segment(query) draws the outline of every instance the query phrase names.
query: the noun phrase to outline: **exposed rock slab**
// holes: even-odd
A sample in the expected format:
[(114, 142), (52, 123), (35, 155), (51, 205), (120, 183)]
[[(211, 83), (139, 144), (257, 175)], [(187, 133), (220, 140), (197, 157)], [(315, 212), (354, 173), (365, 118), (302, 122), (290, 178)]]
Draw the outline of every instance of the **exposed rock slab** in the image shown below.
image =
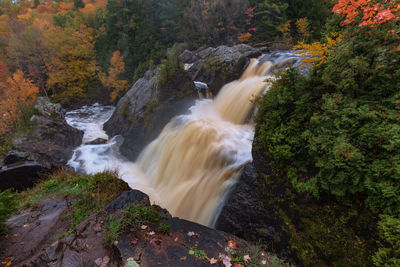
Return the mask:
[[(246, 253), (250, 252), (253, 246), (240, 238), (191, 222), (177, 218), (172, 218), (166, 210), (153, 206), (164, 219), (157, 223), (152, 223), (143, 227), (128, 230), (120, 234), (116, 242), (110, 247), (104, 245), (103, 238), (107, 231), (106, 217), (113, 216), (120, 218), (124, 214), (122, 209), (130, 205), (149, 205), (148, 196), (137, 190), (132, 190), (123, 194), (106, 209), (89, 217), (74, 229), (75, 233), (54, 242), (54, 236), (44, 235), (33, 240), (25, 238), (37, 238), (29, 236), (30, 230), (27, 235), (20, 235), (17, 242), (32, 242), (31, 246), (38, 245), (29, 256), (25, 251), (20, 255), (8, 254), (12, 252), (18, 254), (16, 249), (17, 243), (8, 250), (1, 250), (0, 257), (13, 257), (13, 262), (25, 266), (67, 266), (71, 267), (86, 266), (123, 266), (128, 262), (137, 262), (141, 267), (150, 266), (217, 266), (210, 263), (211, 259), (222, 264), (220, 254), (227, 254), (226, 250), (233, 244), (239, 250)], [(8, 222), (12, 229), (22, 227), (26, 220), (35, 221), (47, 219), (49, 229), (53, 229), (66, 206), (60, 202), (55, 201), (44, 206), (38, 210), (12, 217)], [(160, 223), (169, 225), (169, 233), (160, 233)], [(268, 260), (269, 254), (259, 251), (260, 260), (264, 259)], [(44, 247), (38, 242), (44, 238), (48, 239), (48, 246)], [(195, 255), (194, 250), (204, 252), (203, 256)], [(7, 247), (11, 238), (2, 244)]]

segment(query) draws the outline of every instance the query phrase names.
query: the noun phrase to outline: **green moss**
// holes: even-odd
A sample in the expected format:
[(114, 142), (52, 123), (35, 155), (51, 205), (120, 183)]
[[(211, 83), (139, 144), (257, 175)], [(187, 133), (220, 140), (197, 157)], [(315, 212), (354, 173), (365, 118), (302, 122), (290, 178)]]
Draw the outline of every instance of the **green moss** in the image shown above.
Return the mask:
[(123, 103), (121, 108), (120, 110), (120, 114), (125, 120), (129, 117), (130, 113), (130, 109), (131, 103), (129, 99), (127, 100)]
[(71, 228), (72, 228), (80, 223), (92, 214), (99, 211), (104, 208), (121, 194), (128, 189), (128, 185), (117, 177), (116, 173), (110, 172), (105, 172), (92, 175), (79, 175), (62, 171), (48, 177), (46, 181), (37, 185), (33, 188), (20, 193), (21, 199), (19, 203), (18, 209), (32, 207), (46, 197), (55, 198), (60, 196), (74, 199), (72, 206), (71, 213), (68, 217), (70, 218)]
[(144, 111), (142, 115), (145, 125), (149, 128), (153, 128), (153, 124), (152, 122), (154, 114), (161, 108), (160, 101), (159, 103), (158, 99), (152, 99), (147, 103)]
[(3, 232), (7, 229), (6, 228), (4, 224), (7, 219), (18, 209), (18, 204), (19, 196), (11, 191), (10, 189), (9, 189), (2, 192), (0, 192), (0, 234), (5, 233)]

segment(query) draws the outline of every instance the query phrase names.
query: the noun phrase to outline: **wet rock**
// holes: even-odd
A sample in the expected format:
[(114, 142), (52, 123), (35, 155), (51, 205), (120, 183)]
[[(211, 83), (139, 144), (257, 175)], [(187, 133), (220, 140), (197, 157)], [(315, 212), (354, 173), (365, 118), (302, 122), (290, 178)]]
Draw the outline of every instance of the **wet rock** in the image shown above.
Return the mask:
[(56, 104), (52, 103), (47, 99), (49, 98), (42, 97), (38, 97), (34, 105), (34, 106), (39, 112), (41, 114), (44, 116), (50, 116), (56, 114), (57, 114), (62, 117), (65, 115), (65, 111), (60, 104)]
[(87, 143), (85, 144), (89, 145), (93, 145), (106, 144), (108, 140), (103, 138), (98, 138), (94, 140)]
[(155, 82), (158, 76), (158, 70), (147, 71), (143, 78), (139, 79), (129, 91), (120, 99), (114, 112), (110, 119), (104, 124), (104, 128), (109, 136), (120, 135), (124, 137), (124, 142), (120, 148), (120, 152), (129, 159), (134, 161), (145, 146), (157, 137), (165, 125), (175, 116), (184, 113), (193, 104), (197, 94), (193, 83), (188, 76), (186, 72), (182, 71), (176, 74), (176, 79), (170, 80), (165, 84), (161, 86), (156, 86)]
[(192, 52), (188, 51), (184, 51), (181, 56), (185, 63), (193, 64), (191, 68), (187, 70), (193, 81), (199, 81), (208, 84), (213, 95), (217, 94), (223, 85), (239, 78), (249, 63), (251, 58), (256, 58), (262, 55), (262, 49), (258, 48), (254, 48), (245, 44), (241, 44), (230, 47), (226, 46), (219, 46), (215, 48), (210, 47), (198, 49), (197, 51)]
[(13, 151), (9, 151), (3, 161), (4, 165), (8, 165), (16, 163), (21, 162), (27, 159), (29, 155), (29, 153), (25, 152), (18, 151), (12, 150)]
[(31, 187), (40, 179), (41, 175), (45, 173), (50, 171), (50, 169), (43, 165), (35, 161), (28, 161), (26, 162), (18, 163), (8, 166), (3, 166), (0, 170), (0, 191), (5, 190), (9, 188), (13, 188), (16, 190), (22, 190)]
[(288, 240), (286, 235), (281, 228), (283, 226), (271, 207), (266, 206), (265, 200), (262, 191), (263, 185), (256, 177), (256, 169), (251, 162), (245, 166), (237, 183), (232, 189), (225, 202), (216, 224), (216, 229), (230, 233), (247, 240), (257, 242), (261, 240), (264, 244), (270, 245), (274, 250), (279, 251), (284, 255), (288, 245)]
[(68, 229), (68, 222), (62, 219), (68, 207), (67, 203), (63, 200), (54, 200), (46, 199), (32, 210), (26, 210), (10, 218), (7, 223), (8, 229), (8, 233), (5, 238), (2, 235), (2, 242), (0, 242), (0, 259), (11, 256), (14, 257), (13, 263), (17, 266), (24, 265), (28, 259), (44, 250), (46, 255), (41, 259), (37, 259), (36, 264), (31, 266), (46, 266), (42, 264), (43, 260), (50, 262), (54, 261), (57, 256), (60, 244), (56, 243), (52, 244), (56, 239), (56, 237), (64, 232)]
[(138, 190), (131, 190), (126, 192), (125, 192), (119, 197), (110, 204), (107, 208), (107, 210), (111, 211), (112, 210), (116, 210), (125, 208), (127, 205), (131, 204), (135, 204), (135, 205), (139, 204), (146, 205), (150, 205), (150, 201), (148, 196), (142, 192)]

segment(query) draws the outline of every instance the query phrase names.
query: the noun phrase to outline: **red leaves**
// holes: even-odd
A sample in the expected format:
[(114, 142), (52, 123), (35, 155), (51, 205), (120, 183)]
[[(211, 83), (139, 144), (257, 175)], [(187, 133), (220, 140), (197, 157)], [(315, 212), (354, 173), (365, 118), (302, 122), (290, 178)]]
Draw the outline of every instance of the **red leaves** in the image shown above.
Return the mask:
[(395, 2), (395, 0), (390, 0), (384, 1), (384, 4), (379, 3), (375, 0), (339, 0), (337, 4), (333, 8), (333, 12), (341, 15), (346, 18), (341, 24), (343, 26), (348, 24), (353, 23), (358, 16), (362, 15), (362, 22), (358, 25), (359, 27), (366, 26), (372, 26), (386, 22), (394, 19), (398, 19), (399, 7)]

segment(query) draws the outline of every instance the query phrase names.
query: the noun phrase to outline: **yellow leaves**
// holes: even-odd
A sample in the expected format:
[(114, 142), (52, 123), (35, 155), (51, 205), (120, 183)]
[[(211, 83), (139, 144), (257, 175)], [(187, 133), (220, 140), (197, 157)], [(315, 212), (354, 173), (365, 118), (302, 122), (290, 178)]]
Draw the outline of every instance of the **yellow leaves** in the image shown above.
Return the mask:
[(1, 264), (5, 266), (10, 266), (12, 263), (12, 258), (10, 257), (6, 257), (6, 258), (2, 260)]
[(12, 128), (14, 124), (17, 119), (17, 114), (18, 108), (22, 105), (30, 105), (34, 102), (39, 91), (37, 87), (29, 79), (25, 79), (22, 70), (18, 70), (13, 76), (8, 78), (5, 84), (0, 85), (2, 93), (0, 103), (0, 135), (9, 132)]
[(113, 103), (117, 98), (120, 92), (128, 88), (128, 82), (125, 80), (120, 80), (119, 77), (121, 75), (125, 72), (125, 65), (123, 59), (123, 57), (121, 56), (119, 51), (118, 50), (113, 53), (112, 59), (111, 57), (110, 62), (111, 66), (108, 73), (108, 77), (103, 74), (103, 76), (101, 79), (102, 84), (111, 90), (110, 98)]
[(302, 56), (301, 62), (304, 63), (299, 67), (302, 68), (307, 65), (315, 66), (319, 66), (327, 61), (329, 53), (329, 49), (341, 40), (341, 36), (335, 32), (330, 35), (333, 37), (328, 37), (326, 43), (317, 42), (311, 43), (313, 44), (308, 44), (303, 41), (299, 42), (293, 49), (298, 50), (297, 52)]

